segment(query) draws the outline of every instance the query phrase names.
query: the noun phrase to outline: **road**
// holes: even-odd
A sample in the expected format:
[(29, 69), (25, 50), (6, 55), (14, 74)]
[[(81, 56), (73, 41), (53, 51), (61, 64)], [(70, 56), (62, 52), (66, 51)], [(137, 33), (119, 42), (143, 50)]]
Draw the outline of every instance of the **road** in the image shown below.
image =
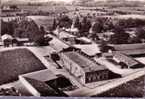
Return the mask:
[(87, 96), (91, 96), (99, 94), (109, 90), (125, 83), (129, 81), (133, 80), (142, 76), (145, 75), (145, 69), (144, 69), (140, 71), (139, 71), (124, 77), (119, 79), (114, 80), (108, 83), (101, 86), (99, 86), (93, 89), (90, 89), (86, 87), (84, 87), (80, 89), (76, 90), (72, 92), (71, 92), (66, 93), (70, 96), (79, 96), (79, 97), (83, 96), (83, 97)]

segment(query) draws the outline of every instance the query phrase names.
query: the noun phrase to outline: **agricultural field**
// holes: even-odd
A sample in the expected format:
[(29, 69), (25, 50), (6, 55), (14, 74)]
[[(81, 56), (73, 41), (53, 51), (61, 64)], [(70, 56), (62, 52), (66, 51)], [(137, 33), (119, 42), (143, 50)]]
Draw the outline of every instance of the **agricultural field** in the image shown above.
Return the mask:
[(35, 57), (29, 50), (25, 49), (14, 49), (16, 50), (12, 50), (0, 52), (0, 69), (1, 67), (0, 72), (0, 85), (6, 83), (12, 82), (17, 80), (19, 75), (32, 72), (42, 70), (47, 68), (42, 64), (40, 60)]
[(36, 12), (40, 11), (45, 12), (54, 13), (58, 14), (56, 13), (68, 12), (69, 11), (66, 7), (62, 6), (19, 6), (19, 8), (25, 11), (32, 12)]
[(54, 17), (52, 16), (27, 16), (27, 18), (29, 18), (33, 20), (38, 26), (44, 26), (46, 30), (49, 30), (52, 26)]

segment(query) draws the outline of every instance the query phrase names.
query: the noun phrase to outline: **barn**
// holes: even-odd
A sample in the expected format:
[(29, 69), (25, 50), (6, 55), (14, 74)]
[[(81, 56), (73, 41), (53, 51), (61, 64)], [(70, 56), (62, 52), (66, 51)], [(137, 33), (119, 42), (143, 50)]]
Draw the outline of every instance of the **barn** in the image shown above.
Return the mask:
[(113, 54), (113, 59), (117, 62), (122, 66), (124, 67), (122, 68), (135, 68), (144, 67), (143, 64), (140, 63), (134, 59), (129, 56), (126, 55), (118, 52), (114, 53)]
[(98, 81), (106, 80), (110, 77), (108, 77), (109, 75), (109, 71), (106, 67), (96, 63), (93, 61), (82, 55), (81, 54), (74, 51), (69, 51), (71, 52), (65, 52), (61, 53), (61, 59), (63, 62), (65, 68), (72, 74), (82, 83), (84, 84), (93, 82)]

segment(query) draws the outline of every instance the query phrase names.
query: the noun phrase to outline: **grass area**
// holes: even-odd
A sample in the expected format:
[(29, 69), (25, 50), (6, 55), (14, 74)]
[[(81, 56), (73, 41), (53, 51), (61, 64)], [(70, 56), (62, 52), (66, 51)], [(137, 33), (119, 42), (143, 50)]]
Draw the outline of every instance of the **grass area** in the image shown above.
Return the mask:
[(10, 82), (15, 81), (17, 80), (19, 75), (32, 72), (44, 69), (46, 69), (46, 67), (42, 64), (40, 60), (35, 57), (29, 50), (25, 49), (14, 49), (16, 50), (12, 50), (1, 52), (0, 53), (0, 85), (5, 83), (9, 83)]
[(145, 82), (144, 84), (145, 79), (144, 81), (145, 76), (143, 76), (141, 77), (136, 79), (128, 82), (129, 83), (126, 83), (115, 88), (101, 94), (94, 96), (97, 97), (95, 96), (100, 97), (144, 97), (145, 96), (144, 92), (145, 94), (145, 86), (144, 88)]

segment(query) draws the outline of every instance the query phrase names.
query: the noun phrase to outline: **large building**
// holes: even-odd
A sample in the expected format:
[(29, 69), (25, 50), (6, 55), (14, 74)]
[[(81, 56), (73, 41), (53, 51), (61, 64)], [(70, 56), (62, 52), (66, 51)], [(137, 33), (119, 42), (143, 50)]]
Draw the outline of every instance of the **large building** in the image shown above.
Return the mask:
[(65, 52), (61, 53), (61, 57), (64, 64), (64, 67), (72, 74), (82, 83), (84, 84), (93, 82), (97, 81), (106, 80), (109, 78), (109, 70), (105, 67), (101, 65), (96, 63), (92, 60), (91, 60), (84, 56), (74, 51), (68, 51), (70, 52)]

